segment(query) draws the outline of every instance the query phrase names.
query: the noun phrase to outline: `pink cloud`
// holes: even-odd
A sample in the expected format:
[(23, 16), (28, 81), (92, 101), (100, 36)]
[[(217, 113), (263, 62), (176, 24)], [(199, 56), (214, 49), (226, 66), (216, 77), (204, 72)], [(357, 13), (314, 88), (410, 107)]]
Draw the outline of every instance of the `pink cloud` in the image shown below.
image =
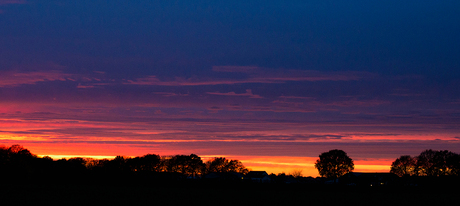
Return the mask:
[(77, 86), (77, 88), (81, 89), (94, 88), (94, 86), (90, 85), (81, 85), (81, 84), (80, 82)]
[(218, 72), (229, 72), (246, 73), (252, 73), (256, 72), (260, 70), (260, 67), (254, 66), (213, 66), (212, 69), (213, 71)]
[(62, 81), (71, 80), (72, 75), (61, 72), (66, 68), (64, 66), (51, 62), (47, 62), (45, 63), (30, 65), (25, 64), (16, 66), (7, 71), (0, 71), (0, 87), (13, 87), (26, 84), (36, 84), (37, 82), (54, 81)]
[(391, 101), (377, 100), (347, 100), (345, 101), (338, 101), (330, 103), (322, 104), (320, 105), (334, 106), (343, 107), (362, 106), (369, 107), (376, 106), (384, 104), (389, 104), (390, 102)]
[(258, 73), (254, 75), (251, 79), (255, 82), (282, 83), (288, 81), (350, 81), (362, 79), (372, 75), (359, 72), (323, 72), (311, 70), (288, 70), (284, 71), (271, 71)]
[(279, 106), (284, 105), (284, 107), (294, 107), (292, 108), (301, 107), (312, 106), (318, 109), (330, 109), (338, 107), (372, 107), (391, 103), (390, 101), (382, 100), (371, 99), (367, 100), (359, 100), (354, 97), (348, 98), (341, 100), (330, 101), (318, 100), (316, 98), (310, 97), (283, 96), (279, 96), (281, 97), (271, 102)]
[(25, 4), (28, 2), (24, 0), (0, 0), (0, 5), (15, 4)]
[(178, 93), (180, 94), (169, 92), (154, 92), (154, 94), (160, 95), (166, 97), (182, 96), (189, 96), (189, 94), (182, 94)]
[(214, 85), (229, 84), (248, 83), (252, 83), (252, 81), (242, 80), (229, 80), (221, 79), (201, 78), (203, 79), (195, 78), (189, 78), (187, 79), (176, 77), (176, 79), (172, 81), (162, 81), (157, 77), (153, 75), (151, 76), (140, 78), (135, 79), (137, 80), (127, 80), (124, 84), (140, 85), (144, 85), (167, 86), (193, 86)]
[(250, 83), (282, 83), (290, 81), (350, 81), (359, 80), (365, 78), (373, 77), (373, 74), (364, 72), (355, 72), (351, 71), (347, 72), (323, 72), (311, 70), (282, 70), (266, 69), (250, 66), (244, 67), (218, 66), (213, 67), (213, 71), (218, 72), (229, 72), (246, 73), (250, 76), (242, 79), (233, 79), (202, 77), (193, 77), (188, 79), (177, 77), (171, 81), (162, 81), (156, 76), (151, 76), (140, 78), (133, 80), (127, 80), (124, 84), (141, 85), (174, 86), (189, 86), (212, 85), (224, 85)]
[(238, 93), (232, 92), (225, 93), (213, 92), (207, 92), (207, 94), (217, 95), (228, 96), (248, 96), (250, 98), (264, 98), (259, 95), (255, 95), (253, 94), (251, 89), (246, 89), (246, 93), (236, 94)]
[(38, 82), (51, 81), (65, 81), (67, 77), (68, 78), (72, 76), (73, 75), (63, 73), (59, 71), (46, 71), (24, 72), (14, 72), (8, 71), (10, 72), (0, 72), (0, 87), (12, 87), (27, 84), (34, 84)]
[(5, 71), (0, 71), (0, 87), (14, 87), (22, 85), (26, 85), (35, 84), (39, 82), (66, 81), (79, 82), (83, 82), (78, 84), (77, 88), (81, 89), (85, 89), (114, 84), (115, 80), (106, 78), (104, 72), (96, 71), (90, 74), (73, 74), (64, 72), (66, 69), (66, 67), (52, 62), (45, 62), (47, 63), (17, 65)]
[(281, 96), (278, 98), (287, 99), (298, 99), (311, 100), (316, 98), (313, 97), (308, 97), (294, 96)]
[(219, 72), (246, 73), (251, 74), (250, 80), (256, 83), (263, 83), (291, 81), (344, 81), (357, 80), (374, 75), (364, 72), (355, 72), (351, 71), (345, 72), (322, 72), (314, 70), (297, 70), (273, 69), (265, 68), (254, 66), (214, 66), (212, 71)]

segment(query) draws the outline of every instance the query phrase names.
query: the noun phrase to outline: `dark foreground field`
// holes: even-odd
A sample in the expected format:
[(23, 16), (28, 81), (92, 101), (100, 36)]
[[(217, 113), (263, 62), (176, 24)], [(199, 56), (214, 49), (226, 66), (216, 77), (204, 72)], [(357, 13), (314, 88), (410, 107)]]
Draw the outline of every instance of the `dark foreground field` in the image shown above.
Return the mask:
[(176, 184), (146, 185), (110, 185), (106, 186), (74, 184), (70, 185), (54, 184), (43, 185), (35, 184), (2, 184), (0, 191), (1, 205), (134, 205), (198, 205), (202, 206), (209, 205), (313, 205), (407, 205), (458, 205), (459, 188), (436, 188), (402, 187), (393, 188), (387, 187), (376, 188), (344, 187), (322, 185), (322, 186), (288, 185), (238, 184), (223, 186), (219, 184), (214, 184), (174, 183)]

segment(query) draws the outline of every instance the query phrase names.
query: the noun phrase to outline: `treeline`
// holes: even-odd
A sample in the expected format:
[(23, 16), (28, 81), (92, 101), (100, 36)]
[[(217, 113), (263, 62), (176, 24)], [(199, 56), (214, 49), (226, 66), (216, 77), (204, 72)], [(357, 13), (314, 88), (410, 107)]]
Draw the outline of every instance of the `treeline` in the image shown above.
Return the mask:
[[(211, 173), (238, 173), (244, 175), (250, 171), (239, 161), (227, 159), (223, 157), (217, 157), (204, 161), (198, 156), (194, 154), (187, 155), (161, 156), (154, 154), (148, 154), (143, 156), (133, 157), (118, 156), (113, 159), (95, 159), (78, 157), (67, 159), (54, 160), (48, 156), (42, 157), (33, 154), (28, 150), (19, 145), (14, 145), (10, 147), (0, 146), (0, 176), (21, 179), (72, 179), (76, 180), (87, 179), (105, 179), (125, 177), (146, 177), (155, 179), (191, 179), (200, 178)], [(445, 176), (460, 176), (460, 154), (445, 150), (430, 150), (424, 151), (417, 156), (413, 157), (406, 155), (401, 156), (392, 163), (390, 172), (401, 177), (416, 176), (440, 177)], [(335, 179), (354, 170), (353, 161), (342, 150), (333, 150), (321, 154), (315, 165), (322, 177)], [(301, 171), (296, 175), (288, 175), (294, 177), (301, 177)], [(277, 175), (271, 174), (271, 179), (275, 180)], [(282, 177), (283, 173), (278, 175)]]
[(413, 157), (409, 155), (404, 155), (399, 157), (392, 163), (390, 172), (395, 174), (401, 177), (406, 176), (427, 176), (431, 177), (454, 176), (460, 176), (460, 154), (455, 153), (447, 150), (442, 150), (438, 151), (429, 149), (422, 152), (417, 156)]
[(48, 156), (42, 157), (33, 154), (28, 150), (19, 145), (13, 145), (10, 147), (0, 147), (0, 174), (4, 177), (23, 179), (62, 179), (67, 182), (70, 179), (88, 181), (88, 178), (103, 179), (134, 177), (145, 177), (161, 179), (165, 179), (196, 178), (214, 172), (234, 172), (244, 174), (250, 172), (240, 161), (227, 159), (223, 157), (219, 157), (213, 158), (205, 162), (198, 156), (194, 154), (188, 155), (162, 156), (154, 154), (149, 154), (132, 158), (130, 157), (118, 156), (113, 159), (95, 159), (78, 157), (67, 159), (54, 160)]
[[(460, 154), (455, 153), (447, 150), (440, 150), (440, 151), (428, 149), (422, 152), (417, 156), (413, 157), (409, 155), (402, 155), (393, 162), (391, 166), (390, 173), (396, 174), (400, 177), (406, 176), (424, 176), (431, 177), (454, 176), (460, 176)], [(344, 151), (335, 149), (320, 154), (318, 159), (315, 164), (315, 168), (317, 168), (320, 175), (323, 177), (335, 179), (344, 175), (354, 170), (354, 164), (352, 159)]]

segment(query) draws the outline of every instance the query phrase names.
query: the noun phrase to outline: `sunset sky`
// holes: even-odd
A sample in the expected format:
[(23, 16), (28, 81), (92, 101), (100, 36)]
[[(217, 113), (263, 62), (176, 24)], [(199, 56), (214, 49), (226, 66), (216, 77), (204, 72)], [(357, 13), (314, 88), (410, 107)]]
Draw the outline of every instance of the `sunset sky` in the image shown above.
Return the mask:
[(101, 158), (119, 155), (138, 156), (150, 153), (162, 155), (196, 154), (204, 158), (220, 156), (241, 160), (250, 169), (278, 173), (302, 169), (305, 176), (318, 176), (313, 166), (320, 153), (335, 149), (344, 150), (355, 162), (356, 171), (388, 172), (392, 161), (402, 155), (417, 155), (425, 149), (446, 150), (460, 153), (460, 0), (425, 1), (421, 0), (396, 1), (262, 0), (129, 1), (109, 0), (0, 0), (0, 145), (20, 144), (36, 155), (49, 155), (56, 158), (79, 156)]

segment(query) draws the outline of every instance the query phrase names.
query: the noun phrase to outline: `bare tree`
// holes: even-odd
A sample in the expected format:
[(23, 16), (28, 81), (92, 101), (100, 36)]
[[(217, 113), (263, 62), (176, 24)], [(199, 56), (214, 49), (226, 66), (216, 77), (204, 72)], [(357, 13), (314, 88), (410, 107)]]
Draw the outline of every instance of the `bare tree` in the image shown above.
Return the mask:
[(298, 178), (303, 176), (302, 174), (303, 170), (301, 169), (296, 169), (292, 170), (289, 174), (290, 175), (294, 177), (294, 178)]

